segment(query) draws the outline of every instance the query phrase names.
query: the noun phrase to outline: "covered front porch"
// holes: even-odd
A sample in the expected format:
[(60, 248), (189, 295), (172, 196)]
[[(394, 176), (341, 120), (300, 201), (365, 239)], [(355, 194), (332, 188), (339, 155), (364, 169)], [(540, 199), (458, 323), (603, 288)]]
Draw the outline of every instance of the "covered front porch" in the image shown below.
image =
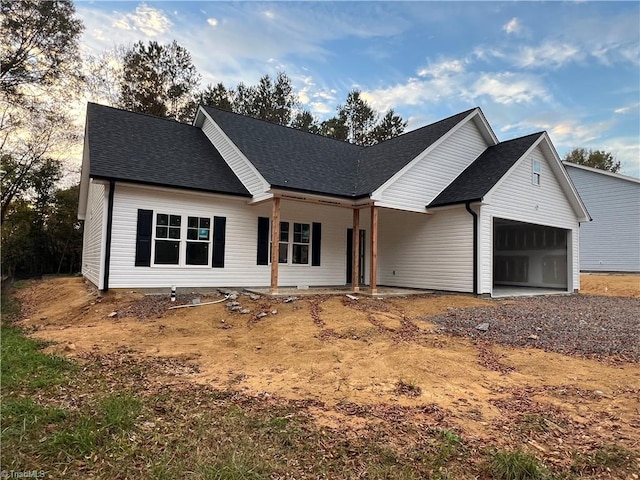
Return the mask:
[(321, 286), (324, 292), (336, 290), (340, 293), (362, 293), (366, 295), (404, 295), (411, 292), (442, 291), (473, 293), (473, 218), (463, 207), (444, 209), (437, 212), (411, 212), (379, 205), (370, 199), (335, 201), (330, 205), (327, 199), (293, 195), (289, 193), (275, 196), (260, 203), (260, 215), (265, 215), (259, 241), (262, 246), (262, 263), (270, 276), (267, 289), (261, 286), (261, 292), (276, 295), (297, 295)]

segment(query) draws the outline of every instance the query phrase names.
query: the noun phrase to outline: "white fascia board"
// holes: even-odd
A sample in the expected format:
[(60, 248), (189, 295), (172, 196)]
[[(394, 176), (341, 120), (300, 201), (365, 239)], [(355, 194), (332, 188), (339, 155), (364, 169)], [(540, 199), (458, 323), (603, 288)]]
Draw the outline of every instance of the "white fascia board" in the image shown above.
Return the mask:
[(275, 196), (271, 193), (266, 192), (262, 194), (254, 195), (247, 203), (247, 204), (252, 205), (260, 204), (273, 198)]
[(192, 124), (192, 126), (195, 126), (201, 128), (203, 121), (203, 110), (201, 106), (198, 106), (198, 109), (194, 117)]
[[(432, 207), (426, 209), (426, 213), (430, 214), (434, 214), (438, 212), (454, 209), (465, 208), (465, 204), (468, 202), (461, 202), (447, 205)], [(470, 205), (475, 207), (476, 206), (481, 207), (489, 204), (483, 201), (479, 201), (470, 201)]]
[(487, 120), (484, 114), (480, 108), (477, 108), (478, 115), (475, 118), (476, 124), (479, 128), (481, 134), (486, 141), (495, 145), (499, 143), (499, 141), (493, 130)]
[(356, 208), (360, 207), (363, 201), (367, 202), (366, 205), (368, 205), (369, 199), (365, 199), (361, 198), (356, 200), (354, 199), (335, 197), (326, 195), (302, 192), (298, 192), (293, 190), (283, 190), (275, 188), (270, 190), (272, 197), (278, 197), (284, 200), (290, 200), (297, 201), (320, 204), (328, 206), (333, 206), (345, 208)]
[(384, 191), (392, 185), (416, 164), (429, 154), (444, 142), (466, 123), (475, 117), (480, 114), (480, 109), (476, 108), (466, 117), (435, 142), (420, 153), (412, 160), (379, 187), (371, 194), (371, 198), (375, 200), (381, 200)]
[[(233, 195), (221, 193), (184, 189), (185, 188), (166, 186), (167, 187), (150, 185), (124, 181), (118, 181), (117, 184), (123, 187), (128, 187), (155, 192), (166, 193), (167, 190), (187, 194), (191, 196), (197, 196), (205, 198), (212, 198), (229, 201), (236, 201), (248, 203), (249, 198), (245, 196)], [(104, 183), (108, 185), (108, 181), (93, 181), (97, 183)]]
[(403, 211), (407, 212), (420, 213), (426, 214), (431, 212), (427, 211), (426, 207), (420, 208), (413, 207), (409, 207), (402, 205), (392, 203), (388, 202), (374, 201), (373, 205), (377, 207)]
[[(263, 190), (262, 192), (249, 192), (253, 195), (258, 195), (267, 192), (271, 186), (252, 163), (226, 134), (224, 131), (202, 107), (199, 107), (198, 115), (196, 117), (201, 113), (206, 118), (207, 118), (223, 137), (253, 173), (258, 177), (262, 184)], [(233, 170), (227, 159), (222, 157), (229, 166)], [(245, 188), (249, 189), (245, 185)], [(240, 177), (236, 174), (239, 179)]]
[(78, 206), (78, 211), (77, 218), (80, 220), (85, 220), (86, 216), (90, 179), (90, 168), (89, 147), (87, 131), (87, 128), (85, 124), (84, 140), (82, 161), (81, 170), (81, 178), (79, 195)]

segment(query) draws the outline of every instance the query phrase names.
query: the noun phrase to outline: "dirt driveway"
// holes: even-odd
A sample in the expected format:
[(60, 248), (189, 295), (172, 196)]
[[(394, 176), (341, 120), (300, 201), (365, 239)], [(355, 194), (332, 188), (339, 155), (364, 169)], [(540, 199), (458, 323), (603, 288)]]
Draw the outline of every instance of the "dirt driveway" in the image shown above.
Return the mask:
[[(315, 412), (317, 423), (333, 426), (346, 421), (357, 422), (337, 406), (355, 404), (363, 406), (394, 405), (419, 409), (428, 406), (446, 413), (448, 423), (466, 435), (507, 443), (513, 440), (502, 435), (506, 423), (522, 418), (526, 412), (543, 412), (554, 416), (558, 429), (576, 428), (583, 437), (622, 443), (628, 448), (640, 450), (640, 364), (564, 355), (533, 348), (518, 348), (446, 334), (428, 318), (456, 309), (485, 308), (489, 313), (504, 304), (517, 305), (518, 300), (484, 300), (462, 295), (428, 295), (406, 298), (374, 299), (363, 297), (356, 301), (343, 296), (316, 296), (289, 301), (240, 295), (236, 302), (250, 313), (232, 312), (226, 302), (189, 308), (168, 310), (168, 299), (124, 292), (99, 293), (80, 278), (53, 278), (36, 282), (17, 292), (25, 311), (20, 326), (36, 337), (56, 342), (49, 350), (82, 360), (88, 352), (103, 353), (118, 351), (157, 357), (176, 357), (194, 366), (192, 373), (184, 373), (184, 380), (239, 390), (251, 395), (274, 395), (295, 399), (315, 399), (328, 407)], [(640, 276), (595, 276), (582, 277), (586, 293), (632, 296), (631, 312), (640, 296)], [(533, 445), (542, 449), (552, 449), (556, 440), (551, 436), (549, 446)], [(218, 300), (223, 296), (202, 298), (201, 302)]]

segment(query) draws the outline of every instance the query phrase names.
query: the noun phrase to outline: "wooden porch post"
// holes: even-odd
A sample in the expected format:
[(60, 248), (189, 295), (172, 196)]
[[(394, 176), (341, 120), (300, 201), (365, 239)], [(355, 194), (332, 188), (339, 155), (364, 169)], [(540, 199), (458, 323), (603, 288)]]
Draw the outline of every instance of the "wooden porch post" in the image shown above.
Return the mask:
[(372, 295), (377, 293), (377, 281), (378, 241), (378, 210), (376, 206), (371, 206), (371, 248), (370, 277), (370, 287)]
[(279, 255), (280, 222), (280, 197), (273, 197), (272, 222), (271, 255), (271, 294), (278, 294), (278, 277)]
[(353, 256), (352, 261), (352, 287), (354, 292), (359, 292), (359, 255), (359, 236), (360, 238), (359, 229), (359, 209), (354, 207), (353, 212), (353, 224), (352, 247)]

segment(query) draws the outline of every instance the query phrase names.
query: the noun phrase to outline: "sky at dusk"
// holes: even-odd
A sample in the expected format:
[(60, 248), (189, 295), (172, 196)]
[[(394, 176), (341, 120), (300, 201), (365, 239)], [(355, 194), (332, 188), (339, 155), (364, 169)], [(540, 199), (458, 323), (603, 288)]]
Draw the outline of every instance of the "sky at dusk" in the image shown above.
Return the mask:
[(576, 146), (610, 151), (624, 164), (621, 173), (640, 178), (640, 2), (255, 2), (76, 2), (76, 11), (86, 27), (82, 39), (83, 54), (96, 55), (117, 45), (154, 40), (164, 44), (175, 40), (189, 51), (202, 78), (202, 84), (223, 82), (229, 89), (241, 82), (254, 85), (265, 73), (273, 77), (282, 70), (290, 77), (303, 107), (322, 120), (332, 116), (349, 91), (358, 88), (373, 107), (382, 112), (391, 108), (409, 122), (408, 131), (479, 105), (501, 141), (544, 130), (548, 131), (560, 157)]

